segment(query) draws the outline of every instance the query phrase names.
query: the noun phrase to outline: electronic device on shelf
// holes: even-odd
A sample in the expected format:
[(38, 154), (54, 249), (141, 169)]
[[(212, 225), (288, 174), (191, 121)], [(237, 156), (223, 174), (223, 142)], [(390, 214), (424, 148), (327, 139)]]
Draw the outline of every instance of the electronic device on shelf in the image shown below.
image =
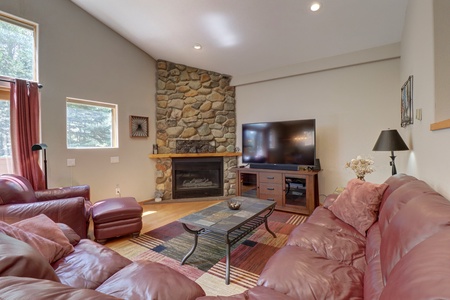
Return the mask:
[(312, 170), (317, 168), (316, 155), (316, 123), (315, 119), (307, 119), (305, 120), (297, 120), (273, 122), (248, 123), (242, 125), (242, 137), (243, 145), (242, 162), (249, 164), (250, 168), (267, 169), (296, 170), (304, 170), (310, 168)]

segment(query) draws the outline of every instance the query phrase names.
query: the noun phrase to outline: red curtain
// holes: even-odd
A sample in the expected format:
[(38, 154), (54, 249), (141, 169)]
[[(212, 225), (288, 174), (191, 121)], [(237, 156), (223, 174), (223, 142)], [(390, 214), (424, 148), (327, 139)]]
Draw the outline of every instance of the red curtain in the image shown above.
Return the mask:
[(13, 162), (15, 173), (28, 179), (35, 190), (41, 190), (45, 189), (45, 182), (43, 172), (39, 165), (39, 155), (40, 151), (32, 152), (32, 146), (39, 143), (40, 123), (40, 109), (38, 85), (32, 82), (27, 83), (27, 81), (16, 79), (15, 83), (11, 83), (10, 103), (11, 119), (11, 141)]

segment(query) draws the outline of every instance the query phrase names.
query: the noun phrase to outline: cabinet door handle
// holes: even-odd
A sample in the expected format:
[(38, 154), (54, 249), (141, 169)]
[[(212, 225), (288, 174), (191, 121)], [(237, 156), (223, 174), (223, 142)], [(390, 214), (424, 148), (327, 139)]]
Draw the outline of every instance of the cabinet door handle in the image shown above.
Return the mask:
[(271, 190), (271, 191), (275, 189), (273, 188), (267, 188), (267, 190)]
[(267, 198), (267, 200), (271, 201), (275, 201), (275, 199), (273, 198)]
[(265, 178), (270, 179), (274, 179), (274, 176), (268, 176)]

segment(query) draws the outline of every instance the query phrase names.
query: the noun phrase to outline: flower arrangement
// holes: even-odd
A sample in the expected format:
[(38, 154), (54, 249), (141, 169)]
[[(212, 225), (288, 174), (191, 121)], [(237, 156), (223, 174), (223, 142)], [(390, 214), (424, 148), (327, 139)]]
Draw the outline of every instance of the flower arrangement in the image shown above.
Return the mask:
[(352, 159), (351, 161), (346, 163), (345, 166), (347, 168), (351, 168), (355, 173), (358, 179), (363, 180), (364, 180), (365, 175), (368, 174), (372, 173), (374, 170), (373, 166), (374, 162), (371, 158), (364, 158), (360, 156), (357, 156), (356, 159)]

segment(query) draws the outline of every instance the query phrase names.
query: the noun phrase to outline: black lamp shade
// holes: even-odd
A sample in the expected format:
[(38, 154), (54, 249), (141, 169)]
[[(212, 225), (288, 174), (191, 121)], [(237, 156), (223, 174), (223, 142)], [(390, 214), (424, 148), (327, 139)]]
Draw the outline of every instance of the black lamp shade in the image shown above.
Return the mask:
[(45, 144), (34, 144), (32, 147), (32, 151), (38, 151), (43, 149), (47, 149), (47, 145)]
[(398, 151), (409, 150), (408, 146), (405, 143), (396, 129), (389, 129), (387, 130), (383, 130), (378, 138), (374, 147), (373, 146), (373, 151)]

